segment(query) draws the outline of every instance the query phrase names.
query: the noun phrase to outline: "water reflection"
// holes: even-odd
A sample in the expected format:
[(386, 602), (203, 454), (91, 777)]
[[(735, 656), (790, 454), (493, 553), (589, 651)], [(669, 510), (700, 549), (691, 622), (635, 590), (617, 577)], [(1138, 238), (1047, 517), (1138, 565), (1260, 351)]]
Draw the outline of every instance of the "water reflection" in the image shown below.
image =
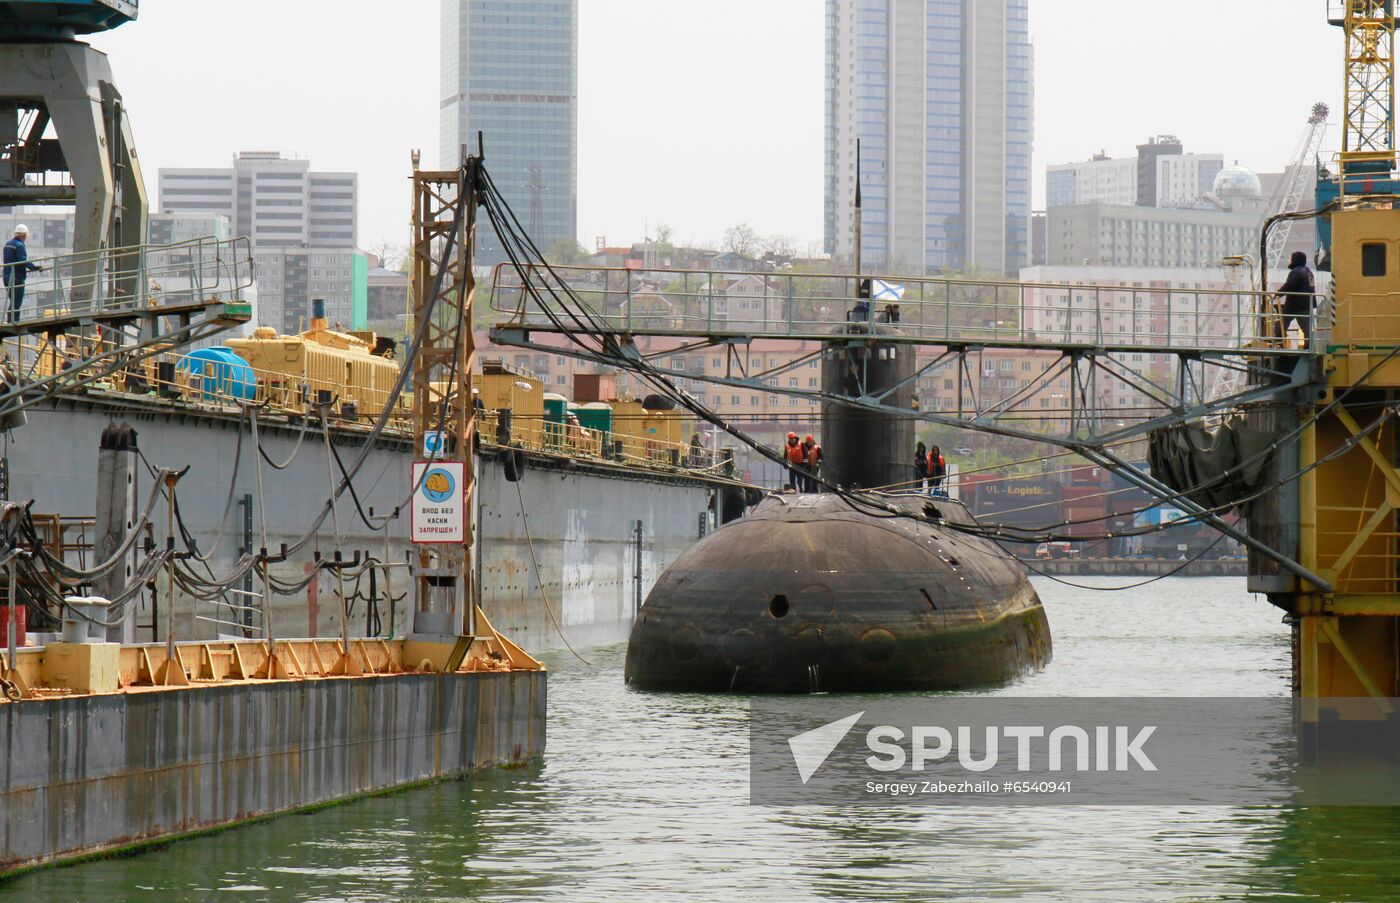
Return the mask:
[[(553, 656), (547, 761), (182, 842), (147, 855), (44, 872), (0, 888), (0, 896), (29, 900), (254, 899), (314, 901), (616, 899), (671, 900), (1091, 900), (1394, 899), (1400, 859), (1400, 812), (1374, 809), (1313, 810), (1137, 807), (1102, 808), (749, 807), (746, 699), (629, 692), (621, 683), (622, 649), (594, 652), (595, 668)], [(1046, 671), (998, 693), (1029, 695), (1287, 695), (1288, 635), (1272, 607), (1243, 593), (1241, 580), (1173, 578), (1127, 594), (1096, 594), (1041, 584), (1056, 636), (1056, 660)]]

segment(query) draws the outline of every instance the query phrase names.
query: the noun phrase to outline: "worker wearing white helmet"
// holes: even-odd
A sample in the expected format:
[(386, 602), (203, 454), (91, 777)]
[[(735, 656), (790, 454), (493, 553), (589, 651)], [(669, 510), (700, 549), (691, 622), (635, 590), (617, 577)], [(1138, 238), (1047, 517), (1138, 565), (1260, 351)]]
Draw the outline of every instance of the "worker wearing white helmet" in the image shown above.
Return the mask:
[(16, 322), (19, 318), (28, 274), (43, 268), (29, 261), (26, 244), (29, 233), (28, 227), (22, 223), (15, 227), (14, 236), (3, 247), (3, 266), (0, 271), (10, 302), (7, 312), (8, 322)]

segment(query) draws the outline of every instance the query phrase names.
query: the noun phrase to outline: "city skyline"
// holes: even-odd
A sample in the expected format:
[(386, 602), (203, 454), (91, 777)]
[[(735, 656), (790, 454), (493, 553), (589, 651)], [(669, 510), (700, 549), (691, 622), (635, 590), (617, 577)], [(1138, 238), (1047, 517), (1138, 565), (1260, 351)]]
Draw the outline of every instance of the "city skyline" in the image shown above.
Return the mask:
[[(678, 242), (719, 242), (727, 226), (746, 221), (762, 234), (791, 235), (802, 249), (823, 239), (822, 89), (824, 3), (819, 0), (773, 0), (765, 5), (716, 0), (696, 15), (677, 15), (685, 4), (629, 0), (579, 0), (579, 239), (590, 248), (596, 237), (629, 242), (664, 221)], [(214, 7), (144, 3), (140, 27), (117, 30), (92, 42), (110, 54), (148, 175), (165, 166), (221, 166), (240, 149), (275, 148), (310, 158), (327, 169), (360, 173), (360, 246), (407, 241), (409, 151), (419, 147), (431, 162), (439, 143), (438, 41), (422, 37), (424, 25), (438, 21), (439, 0), (415, 0), (370, 30), (326, 0), (309, 0), (294, 7), (258, 0), (246, 4), (249, 15), (226, 20)], [(1173, 132), (1191, 147), (1214, 151), (1258, 171), (1282, 170), (1316, 99), (1339, 107), (1341, 36), (1313, 0), (1282, 0), (1263, 17), (1257, 10), (1183, 0), (1172, 18), (1136, 10), (1055, 0), (1032, 0), (1029, 12), (1036, 80), (1032, 207), (1043, 208), (1045, 165), (1086, 159), (1099, 150), (1125, 157), (1146, 135)], [(256, 59), (279, 57), (279, 66), (219, 64), (214, 51), (257, 47)], [(1086, 110), (1106, 114), (1086, 128)], [(1283, 66), (1278, 47), (1315, 49), (1289, 52)]]
[(853, 197), (862, 195), (861, 267), (886, 272), (987, 272), (1013, 276), (1029, 261), (1032, 95), (1026, 0), (827, 0), (825, 147), (825, 249), (846, 267), (855, 255)]

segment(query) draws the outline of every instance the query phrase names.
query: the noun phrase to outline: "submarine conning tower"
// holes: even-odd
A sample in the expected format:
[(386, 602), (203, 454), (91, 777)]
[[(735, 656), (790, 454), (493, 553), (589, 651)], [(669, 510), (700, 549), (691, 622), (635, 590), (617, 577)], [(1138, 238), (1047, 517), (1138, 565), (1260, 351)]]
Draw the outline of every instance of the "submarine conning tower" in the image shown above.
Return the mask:
[[(883, 410), (869, 410), (827, 400), (822, 407), (823, 478), (832, 483), (846, 488), (874, 488), (906, 483), (910, 478), (912, 454), (915, 443), (915, 425), (912, 417), (902, 417)], [(850, 397), (903, 409), (913, 409), (915, 394), (915, 346), (881, 339), (902, 334), (897, 325), (884, 321), (885, 312), (871, 312), (873, 322), (849, 322), (838, 329), (835, 338), (825, 343), (822, 362), (822, 386), (824, 395)]]
[(976, 522), (956, 500), (872, 491), (909, 482), (915, 429), (913, 418), (897, 411), (913, 409), (914, 351), (883, 318), (844, 324), (823, 347), (823, 391), (857, 398), (880, 409), (827, 402), (823, 408), (824, 475), (828, 482), (860, 491), (863, 506), (844, 494), (774, 494), (745, 516), (708, 535), (677, 558), (658, 579), (634, 623), (627, 652), (625, 680), (643, 691), (790, 693), (942, 690), (1002, 684), (1044, 666), (1053, 654), (1048, 620), (1023, 568), (973, 528)]

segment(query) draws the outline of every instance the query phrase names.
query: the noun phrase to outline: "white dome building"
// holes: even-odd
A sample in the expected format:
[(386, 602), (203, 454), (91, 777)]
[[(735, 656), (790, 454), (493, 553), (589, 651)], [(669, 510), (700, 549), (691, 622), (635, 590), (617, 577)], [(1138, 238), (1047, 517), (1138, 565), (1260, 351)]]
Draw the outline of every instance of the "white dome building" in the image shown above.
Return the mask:
[(1213, 180), (1212, 193), (1221, 200), (1240, 199), (1256, 199), (1262, 197), (1262, 183), (1257, 174), (1237, 162), (1233, 165), (1222, 169)]

